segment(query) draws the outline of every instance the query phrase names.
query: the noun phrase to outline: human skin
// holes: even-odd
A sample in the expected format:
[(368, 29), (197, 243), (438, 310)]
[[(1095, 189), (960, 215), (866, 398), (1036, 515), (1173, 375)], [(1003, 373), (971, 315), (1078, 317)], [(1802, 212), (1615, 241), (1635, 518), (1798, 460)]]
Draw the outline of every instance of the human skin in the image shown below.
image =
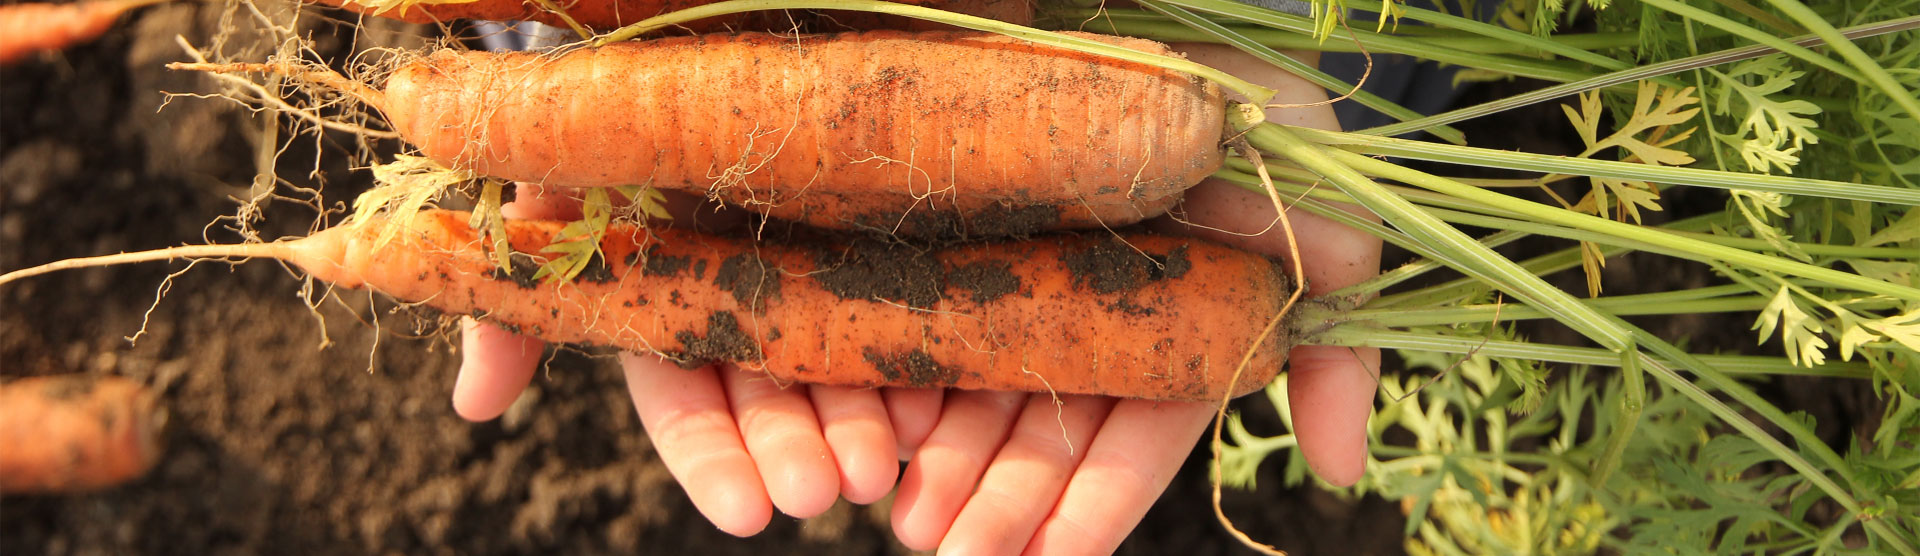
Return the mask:
[[(799, 518), (815, 516), (843, 497), (856, 504), (873, 503), (898, 487), (891, 516), (895, 533), (908, 548), (956, 553), (1107, 553), (1114, 550), (1162, 493), (1187, 454), (1185, 449), (1200, 437), (1218, 405), (1075, 396), (998, 392), (781, 385), (724, 364), (688, 371), (653, 356), (626, 354), (620, 358), (637, 413), (660, 457), (702, 513), (722, 531), (746, 537), (764, 529), (775, 510)], [(1362, 475), (1366, 456), (1365, 428), (1376, 386), (1379, 351), (1326, 346), (1298, 346), (1289, 355), (1291, 417), (1302, 453), (1317, 476), (1334, 485), (1351, 485)], [(452, 397), (457, 413), (472, 421), (490, 420), (504, 411), (530, 382), (542, 348), (538, 341), (468, 321), (464, 329), (466, 351)], [(1269, 198), (1211, 179), (1190, 190), (1174, 217), (1153, 224), (1163, 231), (1189, 234), (1281, 257), (1291, 266), (1294, 257)], [(1300, 210), (1288, 212), (1309, 294), (1323, 294), (1377, 275), (1381, 246), (1376, 238)], [(1278, 90), (1274, 104), (1307, 104), (1327, 99), (1323, 90), (1227, 46), (1175, 45), (1192, 59)], [(528, 194), (527, 189), (505, 210), (509, 217), (569, 218), (577, 214), (577, 203), (563, 194)], [(1327, 106), (1268, 109), (1269, 121), (1328, 129), (1338, 127), (1331, 110)]]

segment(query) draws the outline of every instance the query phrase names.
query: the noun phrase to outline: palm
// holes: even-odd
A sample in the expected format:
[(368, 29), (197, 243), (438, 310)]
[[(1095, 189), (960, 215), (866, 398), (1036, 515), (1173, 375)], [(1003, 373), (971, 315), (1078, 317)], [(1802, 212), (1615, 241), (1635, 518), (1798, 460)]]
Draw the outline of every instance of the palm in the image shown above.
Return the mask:
[[(1215, 410), (1210, 404), (995, 392), (785, 387), (721, 364), (689, 373), (650, 356), (628, 355), (622, 359), (637, 411), (662, 459), (699, 509), (720, 529), (740, 536), (756, 533), (770, 521), (773, 508), (800, 518), (818, 514), (842, 496), (855, 503), (876, 502), (899, 482), (892, 518), (896, 533), (909, 548), (975, 548), (997, 553), (1061, 546), (1084, 552), (1115, 548), (1164, 489), (1188, 451), (1167, 447), (1192, 445)], [(1303, 345), (1290, 354), (1293, 421), (1307, 461), (1324, 480), (1346, 485), (1358, 480), (1365, 457), (1365, 424), (1374, 387), (1369, 370), (1379, 361), (1377, 352)], [(468, 352), (454, 391), (459, 414), (475, 420), (497, 417), (530, 380), (539, 344), (481, 324), (467, 329)], [(1180, 219), (1155, 223), (1164, 231), (1187, 233), (1291, 259), (1284, 232), (1270, 225), (1276, 212), (1265, 197), (1211, 181), (1190, 190)], [(1309, 290), (1320, 294), (1378, 273), (1379, 241), (1328, 220), (1290, 213)], [(1190, 58), (1280, 90), (1275, 102), (1308, 103), (1326, 98), (1320, 89), (1222, 46), (1189, 45)], [(1298, 126), (1335, 127), (1330, 108), (1270, 112), (1269, 118)], [(510, 207), (513, 217), (564, 217), (564, 205), (536, 197)], [(902, 475), (897, 462), (904, 453), (911, 462)]]

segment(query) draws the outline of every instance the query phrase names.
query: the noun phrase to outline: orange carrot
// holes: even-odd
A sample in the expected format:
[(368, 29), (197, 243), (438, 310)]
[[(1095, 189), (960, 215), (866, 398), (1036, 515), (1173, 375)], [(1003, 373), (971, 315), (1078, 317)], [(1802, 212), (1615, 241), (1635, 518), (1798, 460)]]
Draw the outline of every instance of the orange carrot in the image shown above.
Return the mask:
[(0, 384), (0, 493), (83, 492), (117, 485), (141, 476), (156, 462), (160, 453), (158, 434), (165, 413), (157, 407), (155, 397), (139, 384), (121, 377), (62, 376), (24, 378)]
[[(558, 14), (527, 0), (478, 0), (447, 3), (399, 1), (308, 0), (316, 3), (361, 13), (416, 23), (449, 22), (456, 19), (527, 20), (563, 27), (568, 25)], [(596, 30), (610, 30), (665, 13), (713, 3), (718, 0), (555, 0), (555, 4), (577, 23)], [(1028, 25), (1032, 20), (1032, 7), (1026, 0), (907, 0), (900, 3), (918, 5)], [(837, 22), (864, 29), (895, 22), (859, 13), (835, 16)], [(719, 25), (739, 23), (752, 18), (748, 14), (705, 19), (692, 28), (716, 31)], [(770, 25), (750, 25), (749, 28), (770, 29), (791, 19), (785, 15), (767, 18)], [(910, 27), (921, 24), (901, 23)]]
[[(505, 179), (573, 187), (645, 184), (665, 188), (708, 190), (737, 188), (784, 197), (806, 190), (845, 194), (939, 192), (1025, 204), (1097, 203), (1170, 197), (1204, 178), (1220, 166), (1225, 101), (1216, 85), (1194, 76), (990, 34), (950, 32), (871, 32), (800, 38), (764, 34), (712, 35), (627, 43), (552, 55), (440, 51), (394, 71), (383, 92), (362, 88), (355, 92), (385, 112), (394, 129), (426, 155), (447, 165)], [(180, 64), (176, 68), (236, 71), (272, 71), (276, 66)], [(1147, 40), (1104, 38), (1138, 50), (1170, 54), (1165, 46)]]
[[(372, 249), (379, 227), (335, 228), (295, 241), (235, 246), (201, 246), (60, 262), (0, 276), (0, 283), (56, 269), (178, 257), (258, 256), (286, 260), (335, 285), (375, 290), (403, 301), (424, 303), (455, 314), (471, 314), (547, 341), (604, 345), (665, 356), (689, 366), (727, 360), (786, 381), (868, 387), (893, 385), (1093, 394), (1165, 400), (1215, 400), (1254, 391), (1272, 378), (1292, 341), (1284, 336), (1263, 341), (1260, 332), (1287, 300), (1290, 285), (1278, 264), (1264, 257), (1191, 238), (1098, 232), (926, 250), (896, 243), (725, 238), (682, 231), (613, 227), (600, 245), (603, 255), (570, 283), (535, 282), (533, 259), (516, 254), (512, 272), (492, 267), (486, 246), (461, 212), (422, 212), (387, 247)], [(563, 223), (515, 221), (505, 233), (517, 253), (539, 252)], [(1228, 385), (1235, 366), (1254, 349), (1248, 374)]]
[(156, 3), (163, 0), (96, 0), (65, 4), (37, 3), (23, 3), (0, 6), (0, 65), (12, 63), (36, 52), (58, 50), (95, 39), (106, 32), (123, 13), (135, 8)]

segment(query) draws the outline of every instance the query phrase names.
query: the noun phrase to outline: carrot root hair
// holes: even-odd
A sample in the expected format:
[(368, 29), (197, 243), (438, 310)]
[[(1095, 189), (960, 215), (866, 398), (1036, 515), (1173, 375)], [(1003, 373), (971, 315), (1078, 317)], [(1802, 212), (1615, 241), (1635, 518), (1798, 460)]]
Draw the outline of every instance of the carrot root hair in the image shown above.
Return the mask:
[(168, 69), (188, 71), (199, 71), (213, 73), (270, 73), (288, 76), (346, 93), (377, 109), (384, 108), (387, 104), (384, 92), (329, 69), (285, 63), (259, 63), (237, 62), (226, 63), (204, 62), (177, 62), (166, 65)]
[(228, 244), (222, 245), (191, 245), (160, 249), (62, 260), (0, 274), (0, 286), (22, 279), (63, 270), (109, 266), (134, 263), (183, 259), (200, 259), (267, 258), (285, 260), (291, 255), (288, 246), (290, 242), (272, 243)]

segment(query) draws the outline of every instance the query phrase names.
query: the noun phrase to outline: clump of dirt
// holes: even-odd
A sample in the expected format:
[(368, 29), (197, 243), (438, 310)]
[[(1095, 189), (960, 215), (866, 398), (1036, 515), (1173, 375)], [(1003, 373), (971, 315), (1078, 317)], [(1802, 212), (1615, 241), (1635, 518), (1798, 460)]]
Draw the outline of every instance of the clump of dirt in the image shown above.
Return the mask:
[(880, 299), (904, 303), (910, 307), (925, 308), (934, 306), (944, 295), (945, 273), (942, 264), (926, 251), (899, 244), (870, 239), (854, 239), (845, 250), (822, 250), (815, 258), (820, 269), (810, 275), (823, 288), (843, 299), (867, 300)]
[(584, 265), (575, 279), (585, 282), (599, 284), (610, 283), (618, 278), (605, 258), (603, 253), (595, 252), (590, 257), (586, 265)]
[(891, 230), (902, 238), (923, 241), (950, 242), (983, 239), (1026, 238), (1059, 227), (1062, 217), (1061, 208), (1053, 205), (1015, 205), (993, 204), (978, 212), (964, 216), (956, 211), (927, 208), (917, 208), (906, 213), (894, 212), (856, 216), (855, 221), (866, 227)]
[(956, 266), (947, 274), (951, 286), (970, 291), (970, 299), (976, 303), (988, 303), (1019, 290), (1021, 285), (1019, 276), (1012, 272), (1010, 261), (981, 261)]
[(522, 290), (531, 290), (539, 287), (539, 282), (535, 277), (542, 265), (532, 254), (515, 251), (509, 254), (509, 269), (491, 268), (489, 278), (496, 281), (510, 281)]
[(1116, 238), (1110, 238), (1085, 250), (1065, 255), (1064, 262), (1077, 286), (1085, 286), (1100, 294), (1120, 293), (1137, 289), (1149, 283), (1165, 279), (1179, 279), (1191, 269), (1191, 262), (1187, 260), (1186, 247), (1182, 246), (1164, 254), (1142, 253), (1134, 247)]
[[(671, 256), (659, 254), (657, 247), (650, 247), (647, 251), (641, 265), (643, 276), (675, 277), (690, 266), (691, 256)], [(627, 264), (630, 268), (642, 256), (637, 252), (628, 256)]]
[(938, 364), (928, 353), (921, 350), (913, 350), (903, 353), (883, 353), (870, 348), (863, 351), (863, 358), (872, 365), (890, 382), (897, 382), (903, 375), (911, 386), (918, 387), (941, 387), (953, 385), (959, 378), (958, 370)]
[(730, 293), (737, 303), (756, 313), (763, 313), (769, 303), (778, 299), (780, 293), (781, 273), (766, 261), (751, 253), (740, 253), (724, 259), (716, 272), (714, 283)]
[(691, 331), (680, 331), (675, 335), (685, 348), (685, 352), (673, 359), (683, 368), (693, 369), (718, 361), (747, 362), (759, 361), (762, 355), (757, 341), (741, 328), (737, 317), (731, 311), (715, 311), (710, 314), (706, 333), (701, 335)]

